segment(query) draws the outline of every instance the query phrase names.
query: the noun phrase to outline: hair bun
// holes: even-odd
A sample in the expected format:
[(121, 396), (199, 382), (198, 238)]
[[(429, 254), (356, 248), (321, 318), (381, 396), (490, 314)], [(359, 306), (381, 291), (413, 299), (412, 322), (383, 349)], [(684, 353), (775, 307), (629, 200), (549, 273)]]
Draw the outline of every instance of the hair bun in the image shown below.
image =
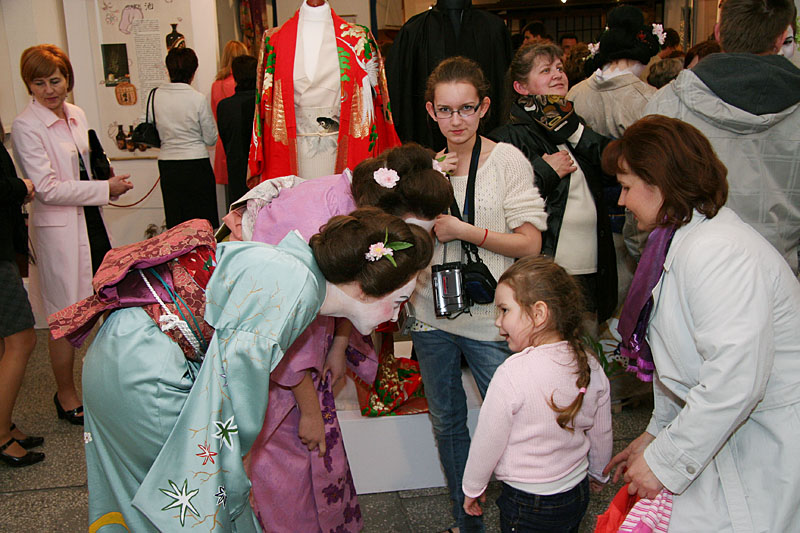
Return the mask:
[(644, 17), (642, 11), (634, 6), (622, 5), (609, 12), (607, 18), (607, 25), (609, 29), (619, 28), (629, 33), (637, 33), (644, 25)]

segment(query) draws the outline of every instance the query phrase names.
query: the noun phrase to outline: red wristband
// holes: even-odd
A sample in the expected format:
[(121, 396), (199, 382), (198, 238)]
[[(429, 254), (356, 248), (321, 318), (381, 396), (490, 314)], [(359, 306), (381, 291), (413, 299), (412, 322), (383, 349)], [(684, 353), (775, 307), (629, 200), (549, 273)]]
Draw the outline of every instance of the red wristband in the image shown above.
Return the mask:
[(478, 247), (482, 247), (485, 242), (488, 235), (489, 230), (487, 229), (485, 229), (485, 233), (483, 238), (481, 242), (478, 245)]

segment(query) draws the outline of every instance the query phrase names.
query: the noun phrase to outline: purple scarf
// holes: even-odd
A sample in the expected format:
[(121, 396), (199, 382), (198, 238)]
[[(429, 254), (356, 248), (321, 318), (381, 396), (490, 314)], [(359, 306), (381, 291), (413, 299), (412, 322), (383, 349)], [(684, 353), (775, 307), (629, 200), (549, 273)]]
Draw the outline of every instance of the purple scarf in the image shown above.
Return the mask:
[(664, 262), (672, 239), (676, 230), (674, 226), (655, 228), (649, 236), (624, 304), (618, 325), (618, 330), (621, 336), (620, 353), (630, 359), (627, 371), (636, 373), (637, 378), (645, 382), (651, 382), (655, 368), (650, 347), (645, 338), (654, 302), (651, 294), (662, 274)]

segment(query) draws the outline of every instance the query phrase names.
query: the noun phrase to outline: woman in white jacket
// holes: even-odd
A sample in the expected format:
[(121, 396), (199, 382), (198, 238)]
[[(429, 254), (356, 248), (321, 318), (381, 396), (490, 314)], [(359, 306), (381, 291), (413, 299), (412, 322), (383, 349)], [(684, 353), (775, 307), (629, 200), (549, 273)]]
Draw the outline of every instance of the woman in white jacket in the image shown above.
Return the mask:
[(195, 218), (206, 218), (215, 228), (218, 224), (214, 173), (209, 158), (208, 147), (214, 146), (217, 140), (216, 126), (207, 97), (190, 86), (199, 64), (195, 52), (189, 48), (172, 48), (167, 55), (165, 61), (171, 82), (158, 87), (154, 96), (154, 102), (156, 123), (161, 142), (158, 164), (161, 180), (161, 188), (167, 228), (171, 228), (180, 223)]
[(631, 125), (604, 153), (603, 166), (606, 173), (615, 173), (623, 188), (619, 201), (636, 215), (640, 229), (652, 229), (620, 320), (623, 349), (642, 378), (654, 380), (655, 410), (646, 431), (609, 462), (606, 472), (619, 465), (614, 480), (623, 472), (631, 494), (652, 498), (665, 488), (674, 494), (670, 531), (791, 531), (800, 523), (800, 459), (797, 453), (800, 423), (800, 285), (779, 253), (761, 236), (724, 205), (727, 195), (726, 171), (707, 140), (693, 125), (661, 116), (649, 116)]

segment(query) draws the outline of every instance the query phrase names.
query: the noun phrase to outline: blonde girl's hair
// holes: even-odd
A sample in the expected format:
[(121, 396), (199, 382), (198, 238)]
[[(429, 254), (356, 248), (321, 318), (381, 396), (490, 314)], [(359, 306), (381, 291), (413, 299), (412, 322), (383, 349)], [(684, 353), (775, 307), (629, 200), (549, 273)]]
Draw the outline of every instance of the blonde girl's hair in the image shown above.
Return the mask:
[[(537, 302), (545, 302), (549, 311), (549, 328), (556, 331), (569, 344), (572, 349), (577, 367), (576, 373), (576, 389), (588, 387), (590, 379), (589, 355), (581, 340), (583, 315), (585, 308), (585, 299), (578, 282), (550, 258), (543, 256), (527, 256), (516, 262), (503, 273), (498, 282), (507, 284), (513, 291), (515, 300), (532, 319), (533, 306)], [(567, 406), (559, 407), (555, 404), (552, 393), (549, 405), (558, 414), (557, 422), (560, 427), (573, 432), (573, 420), (582, 407), (584, 393), (578, 393), (574, 401)]]
[(234, 58), (248, 54), (248, 50), (246, 45), (239, 41), (231, 40), (226, 43), (223, 51), (220, 63), (220, 68), (215, 79), (218, 81), (227, 78), (231, 73), (231, 65)]

